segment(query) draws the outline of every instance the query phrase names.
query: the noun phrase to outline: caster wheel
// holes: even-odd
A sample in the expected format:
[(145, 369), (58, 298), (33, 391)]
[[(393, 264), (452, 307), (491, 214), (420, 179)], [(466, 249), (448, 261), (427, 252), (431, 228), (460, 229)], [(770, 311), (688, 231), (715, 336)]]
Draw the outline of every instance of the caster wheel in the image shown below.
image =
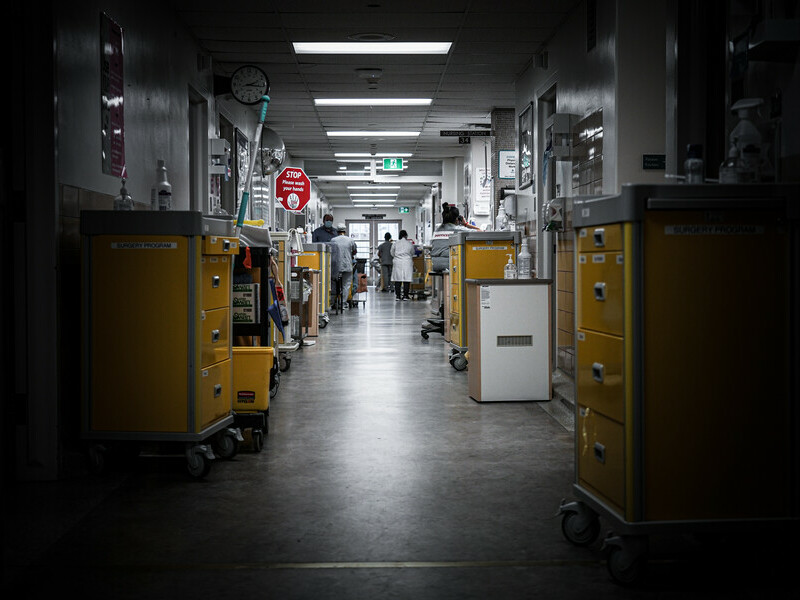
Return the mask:
[(467, 365), (467, 361), (464, 357), (459, 355), (452, 358), (450, 362), (454, 369), (458, 371), (462, 371), (466, 369)]
[(261, 452), (263, 448), (264, 438), (264, 433), (260, 430), (256, 429), (251, 431), (252, 439), (253, 452)]
[(328, 321), (324, 319), (320, 319), (319, 322), (319, 327), (320, 329), (324, 329), (327, 325)]
[(274, 380), (272, 385), (269, 390), (270, 398), (271, 399), (277, 395), (280, 384), (280, 371), (276, 370), (274, 374)]
[(87, 461), (89, 472), (93, 475), (98, 476), (103, 474), (106, 469), (106, 449), (101, 445), (93, 445), (88, 448)]
[(215, 445), (215, 451), (223, 459), (229, 460), (235, 457), (238, 452), (238, 440), (229, 434), (225, 433), (218, 436)]
[(429, 335), (425, 332), (421, 332), (421, 334), (422, 338), (426, 340), (429, 339)]
[(607, 560), (607, 569), (613, 580), (617, 583), (624, 586), (630, 586), (639, 583), (643, 579), (647, 563), (646, 556), (642, 554), (638, 555), (634, 555), (622, 548), (613, 546), (610, 550)]
[(284, 372), (289, 370), (291, 365), (291, 359), (290, 359), (286, 357), (281, 357), (280, 360), (280, 371)]
[(577, 546), (587, 546), (593, 543), (597, 538), (600, 532), (600, 523), (596, 514), (584, 515), (574, 512), (568, 512), (564, 514), (561, 525), (563, 535), (568, 541)]
[(190, 476), (195, 479), (201, 479), (207, 476), (211, 469), (211, 461), (206, 456), (201, 453), (194, 453), (187, 461), (187, 469)]

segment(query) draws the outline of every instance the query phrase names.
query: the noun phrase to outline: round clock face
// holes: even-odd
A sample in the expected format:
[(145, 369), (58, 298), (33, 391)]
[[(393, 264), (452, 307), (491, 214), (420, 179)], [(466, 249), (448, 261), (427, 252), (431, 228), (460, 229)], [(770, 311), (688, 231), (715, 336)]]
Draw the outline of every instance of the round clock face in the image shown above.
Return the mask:
[(261, 101), (262, 96), (266, 95), (269, 90), (269, 81), (264, 71), (257, 67), (252, 65), (247, 65), (239, 68), (234, 72), (231, 78), (231, 90), (236, 100), (244, 104), (255, 104)]

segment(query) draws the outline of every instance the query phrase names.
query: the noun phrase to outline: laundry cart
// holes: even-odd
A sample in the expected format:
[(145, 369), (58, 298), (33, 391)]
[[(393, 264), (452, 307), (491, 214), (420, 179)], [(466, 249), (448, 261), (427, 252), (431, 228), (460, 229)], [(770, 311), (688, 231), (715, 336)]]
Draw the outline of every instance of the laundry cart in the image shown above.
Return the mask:
[(314, 270), (319, 271), (317, 289), (315, 295), (318, 299), (317, 305), (318, 323), (318, 328), (325, 328), (330, 320), (328, 312), (330, 305), (331, 275), (330, 272), (330, 245), (323, 243), (303, 243), (303, 251), (297, 258), (297, 266), (304, 267)]
[(620, 195), (574, 200), (573, 216), (576, 233), (576, 404), (574, 501), (561, 503), (562, 532), (574, 545), (590, 545), (599, 537), (601, 517), (612, 530), (606, 541), (609, 573), (621, 584), (640, 579), (647, 560), (649, 537), (661, 533), (767, 532), (799, 523), (798, 470), (798, 350), (799, 264), (799, 185), (624, 185)]
[[(231, 267), (239, 243), (223, 220), (205, 220), (199, 211), (81, 211), (82, 260), (82, 437), (89, 442), (90, 467), (97, 472), (105, 468), (107, 452), (127, 454), (154, 447), (158, 453), (180, 449), (187, 459), (188, 472), (195, 477), (206, 476), (216, 453), (226, 458), (234, 454), (242, 434), (233, 428), (231, 393)], [(213, 231), (222, 222), (219, 235)]]
[(451, 349), (448, 359), (451, 365), (457, 370), (464, 370), (467, 366), (468, 333), (466, 279), (490, 279), (503, 278), (504, 269), (510, 254), (513, 262), (516, 257), (516, 251), (521, 239), (521, 232), (472, 232), (457, 232), (450, 236), (449, 243), (450, 300), (449, 307), (449, 341)]

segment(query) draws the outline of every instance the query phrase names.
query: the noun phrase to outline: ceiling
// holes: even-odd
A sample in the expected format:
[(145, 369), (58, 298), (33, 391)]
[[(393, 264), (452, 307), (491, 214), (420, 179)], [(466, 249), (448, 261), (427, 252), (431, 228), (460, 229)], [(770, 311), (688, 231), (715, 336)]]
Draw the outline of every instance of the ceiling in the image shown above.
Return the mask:
[[(426, 195), (434, 178), (441, 175), (441, 159), (465, 154), (457, 137), (440, 136), (440, 130), (489, 129), (492, 109), (515, 107), (515, 81), (580, 0), (504, 0), (480, 3), (467, 0), (303, 0), (261, 1), (236, 5), (215, 0), (173, 0), (178, 15), (212, 59), (216, 76), (229, 76), (242, 64), (256, 64), (268, 74), (270, 86), (266, 125), (280, 135), (290, 155), (304, 160), (304, 170), (317, 184), (324, 198), (334, 206), (351, 204), (347, 182), (339, 179), (341, 166), (364, 168), (368, 163), (339, 163), (333, 153), (347, 152), (386, 153), (412, 153), (400, 178), (398, 204), (415, 204)], [(447, 55), (349, 55), (295, 54), (292, 42), (339, 42), (358, 41), (453, 42)], [(316, 106), (314, 100), (322, 98), (433, 98), (430, 106), (390, 106), (334, 107)], [(328, 130), (418, 130), (420, 136), (396, 138), (328, 137)]]

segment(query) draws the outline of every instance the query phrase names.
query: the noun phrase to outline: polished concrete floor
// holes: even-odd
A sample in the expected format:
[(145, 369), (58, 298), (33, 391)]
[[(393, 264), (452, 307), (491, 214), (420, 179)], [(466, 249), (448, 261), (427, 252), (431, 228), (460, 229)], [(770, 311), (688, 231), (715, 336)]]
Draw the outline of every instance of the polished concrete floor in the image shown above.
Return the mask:
[(467, 372), (456, 372), (447, 362), (447, 348), (440, 335), (423, 341), (418, 326), (432, 312), (429, 301), (395, 302), (393, 295), (370, 290), (366, 304), (334, 316), (313, 344), (295, 352), (271, 407), (270, 428), (263, 451), (256, 454), (243, 446), (234, 460), (215, 460), (210, 475), (199, 481), (187, 477), (183, 457), (145, 456), (95, 477), (86, 475), (57, 482), (15, 484), (4, 490), (4, 588), (28, 599), (48, 593), (88, 598), (472, 599), (737, 598), (795, 598), (800, 587), (793, 578), (797, 547), (781, 551), (762, 540), (739, 536), (699, 538), (683, 535), (651, 540), (651, 562), (642, 584), (625, 589), (609, 579), (599, 542), (585, 549), (565, 542), (556, 513), (562, 498), (570, 498), (573, 475), (573, 434), (536, 403), (478, 404), (467, 397)]

